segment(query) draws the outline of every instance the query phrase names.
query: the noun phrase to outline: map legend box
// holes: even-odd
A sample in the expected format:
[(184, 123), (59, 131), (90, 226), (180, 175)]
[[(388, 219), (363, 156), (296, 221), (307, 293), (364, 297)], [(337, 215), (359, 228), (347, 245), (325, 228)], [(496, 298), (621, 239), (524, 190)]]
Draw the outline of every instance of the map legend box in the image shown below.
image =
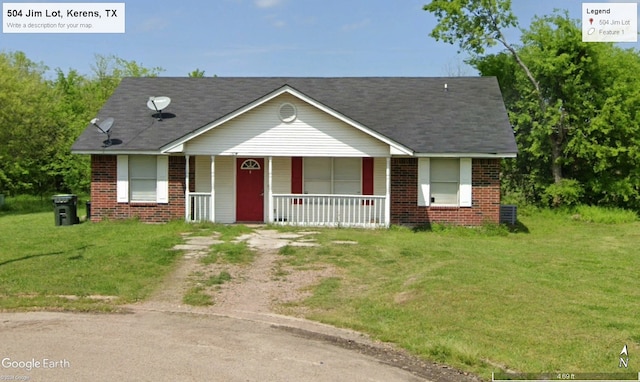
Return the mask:
[(638, 42), (638, 22), (637, 3), (582, 3), (582, 42)]

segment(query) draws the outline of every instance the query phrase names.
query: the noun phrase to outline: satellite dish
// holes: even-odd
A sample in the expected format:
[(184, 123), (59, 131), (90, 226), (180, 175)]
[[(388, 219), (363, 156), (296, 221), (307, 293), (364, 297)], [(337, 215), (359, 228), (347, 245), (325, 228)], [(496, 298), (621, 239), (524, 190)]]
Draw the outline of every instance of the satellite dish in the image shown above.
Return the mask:
[(158, 120), (162, 122), (162, 111), (167, 107), (168, 107), (171, 102), (171, 98), (164, 96), (160, 96), (158, 97), (150, 97), (147, 103), (147, 107), (152, 110), (156, 111), (158, 114)]
[(114, 123), (114, 118), (110, 117), (109, 117), (104, 120), (105, 121), (99, 122), (101, 121), (97, 118), (92, 119), (91, 122), (94, 126), (98, 128), (102, 133), (107, 135), (107, 140), (103, 142), (105, 146), (103, 147), (107, 147), (112, 144), (111, 137), (111, 129)]

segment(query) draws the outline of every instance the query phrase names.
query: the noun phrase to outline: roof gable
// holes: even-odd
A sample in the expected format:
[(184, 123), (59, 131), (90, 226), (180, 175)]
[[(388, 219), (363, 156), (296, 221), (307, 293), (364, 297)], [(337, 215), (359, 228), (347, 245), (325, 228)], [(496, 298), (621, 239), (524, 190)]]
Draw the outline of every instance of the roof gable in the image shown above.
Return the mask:
[(169, 143), (161, 148), (161, 152), (171, 152), (185, 143), (208, 132), (213, 129), (245, 114), (272, 100), (285, 94), (290, 95), (320, 110), (366, 134), (371, 136), (391, 146), (396, 152), (411, 155), (412, 151), (400, 144), (355, 121), (316, 101), (288, 85), (283, 86), (245, 106), (230, 113), (186, 135), (175, 141)]
[[(344, 78), (125, 78), (98, 114), (100, 118), (115, 117), (112, 137), (122, 143), (102, 149), (103, 136), (90, 124), (73, 146), (73, 152), (159, 152), (215, 126), (226, 119), (231, 118), (284, 92), (294, 95), (356, 128), (390, 144), (412, 151), (415, 155), (426, 154), (446, 155), (463, 153), (514, 156), (517, 150), (513, 133), (496, 79), (484, 77), (462, 78), (407, 78), (403, 77)], [(159, 122), (152, 117), (153, 112), (146, 107), (148, 96), (170, 96), (173, 103), (164, 111), (174, 116)]]

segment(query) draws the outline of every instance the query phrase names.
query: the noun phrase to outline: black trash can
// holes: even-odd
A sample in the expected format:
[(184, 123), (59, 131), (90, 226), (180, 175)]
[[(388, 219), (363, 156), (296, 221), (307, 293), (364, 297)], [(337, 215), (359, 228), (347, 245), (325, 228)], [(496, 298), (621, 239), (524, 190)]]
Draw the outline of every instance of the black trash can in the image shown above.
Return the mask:
[(55, 226), (67, 226), (80, 223), (77, 214), (77, 195), (69, 194), (64, 194), (60, 195), (55, 195), (51, 198), (54, 205), (54, 210)]

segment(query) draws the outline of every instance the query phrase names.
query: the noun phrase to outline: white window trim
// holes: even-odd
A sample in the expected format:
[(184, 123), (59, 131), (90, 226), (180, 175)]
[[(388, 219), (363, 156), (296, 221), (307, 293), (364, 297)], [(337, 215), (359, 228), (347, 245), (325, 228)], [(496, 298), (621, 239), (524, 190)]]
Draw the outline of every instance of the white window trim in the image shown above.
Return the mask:
[(127, 203), (129, 200), (129, 182), (128, 159), (128, 155), (117, 155), (117, 203)]
[[(131, 203), (137, 204), (152, 203), (165, 204), (169, 202), (168, 160), (168, 156), (156, 156), (156, 201), (131, 201)], [(129, 155), (117, 155), (117, 175), (116, 198), (118, 203), (130, 203), (129, 186)]]
[(451, 207), (472, 207), (472, 158), (459, 158), (459, 165), (458, 200), (458, 204), (441, 204), (431, 203), (430, 158), (418, 158), (418, 206)]
[(472, 158), (460, 158), (460, 169), (459, 173), (460, 177), (459, 184), (459, 203), (460, 207), (472, 207)]

